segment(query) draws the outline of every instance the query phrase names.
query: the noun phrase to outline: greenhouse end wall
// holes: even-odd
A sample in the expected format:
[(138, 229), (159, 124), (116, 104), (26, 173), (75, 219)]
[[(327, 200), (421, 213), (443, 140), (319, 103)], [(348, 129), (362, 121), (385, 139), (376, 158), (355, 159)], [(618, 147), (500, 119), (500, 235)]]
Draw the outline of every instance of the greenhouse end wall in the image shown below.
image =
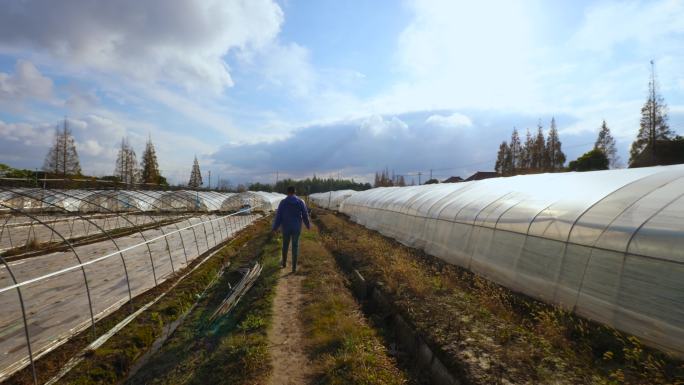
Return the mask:
[(684, 165), (673, 166), (577, 173), (543, 174), (498, 178), (462, 183), (405, 187), (378, 188), (357, 193), (343, 201), (340, 210), (356, 222), (413, 247), (419, 248), (448, 262), (469, 269), (511, 289), (573, 311), (578, 314), (635, 335), (647, 344), (684, 358)]

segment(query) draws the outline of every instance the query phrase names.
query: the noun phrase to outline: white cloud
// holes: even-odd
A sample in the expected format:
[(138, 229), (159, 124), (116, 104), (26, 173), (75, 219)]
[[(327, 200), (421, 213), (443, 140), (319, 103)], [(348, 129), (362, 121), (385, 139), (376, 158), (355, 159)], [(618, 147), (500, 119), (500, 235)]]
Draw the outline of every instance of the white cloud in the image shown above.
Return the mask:
[(363, 132), (368, 133), (375, 137), (382, 136), (388, 136), (395, 137), (402, 136), (408, 132), (408, 125), (400, 119), (396, 117), (386, 119), (379, 115), (373, 115), (362, 121), (360, 125), (360, 130)]
[(429, 116), (426, 120), (426, 123), (447, 128), (470, 127), (472, 126), (472, 122), (469, 117), (459, 113), (455, 112), (450, 115), (445, 116), (437, 114)]
[(91, 156), (97, 156), (101, 155), (104, 151), (104, 149), (100, 143), (95, 140), (87, 140), (81, 143), (78, 143), (77, 147), (81, 154), (85, 154)]
[(398, 68), (403, 76), (394, 86), (371, 101), (373, 106), (397, 113), (430, 109), (475, 108), (509, 108), (529, 105), (534, 98), (533, 89), (535, 72), (533, 64), (534, 48), (534, 35), (527, 2), (521, 1), (512, 2), (451, 0), (429, 1), (416, 0), (409, 2), (409, 7), (415, 16), (399, 37), (396, 55)]
[(283, 13), (279, 6), (271, 0), (193, 0), (175, 1), (171, 5), (165, 0), (138, 1), (134, 0), (81, 2), (73, 0), (62, 1), (57, 5), (41, 0), (3, 2), (3, 10), (0, 14), (0, 45), (2, 51), (12, 53), (19, 51), (33, 50), (39, 54), (46, 53), (78, 71), (84, 69), (98, 72), (119, 74), (136, 81), (169, 83), (173, 85), (181, 85), (187, 89), (220, 92), (234, 83), (223, 58), (232, 50), (258, 49), (270, 42), (277, 34), (283, 21)]
[[(6, 123), (0, 120), (0, 137), (3, 137), (3, 142), (14, 142), (14, 145), (39, 146), (47, 146), (51, 141), (53, 128), (48, 125), (42, 124), (38, 125), (34, 125), (26, 123)], [(5, 143), (9, 146), (13, 145), (9, 143)]]
[(42, 75), (38, 69), (30, 61), (22, 60), (18, 60), (15, 66), (15, 70), (13, 74), (0, 72), (0, 101), (16, 103), (29, 99), (46, 101), (52, 98), (53, 94), (53, 83), (51, 79)]

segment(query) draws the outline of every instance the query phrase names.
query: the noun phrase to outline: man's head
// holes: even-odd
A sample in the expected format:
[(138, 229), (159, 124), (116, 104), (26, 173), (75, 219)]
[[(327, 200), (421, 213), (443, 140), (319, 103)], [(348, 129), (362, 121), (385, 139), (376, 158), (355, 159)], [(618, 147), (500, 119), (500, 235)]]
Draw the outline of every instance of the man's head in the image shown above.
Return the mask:
[(295, 187), (293, 186), (289, 186), (287, 189), (287, 195), (289, 195), (290, 196), (295, 194)]

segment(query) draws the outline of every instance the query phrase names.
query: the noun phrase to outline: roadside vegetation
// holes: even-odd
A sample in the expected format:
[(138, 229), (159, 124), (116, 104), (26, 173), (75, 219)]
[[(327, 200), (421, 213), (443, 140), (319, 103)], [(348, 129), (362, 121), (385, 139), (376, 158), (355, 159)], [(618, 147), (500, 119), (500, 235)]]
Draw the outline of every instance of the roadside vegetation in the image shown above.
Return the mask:
[[(257, 237), (238, 249), (234, 249), (237, 253), (231, 260), (231, 268), (224, 274), (224, 278), (186, 319), (164, 345), (127, 383), (132, 384), (261, 384), (265, 382), (271, 370), (267, 333), (271, 323), (274, 291), (278, 276), (278, 244), (277, 239), (270, 237), (266, 228), (262, 227)], [(209, 323), (209, 318), (227, 293), (231, 275), (239, 266), (257, 259), (263, 266), (262, 272), (256, 283), (231, 312), (213, 323)]]
[(645, 347), (636, 338), (583, 319), (562, 310), (514, 293), (456, 266), (447, 264), (438, 259), (407, 247), (350, 221), (346, 217), (317, 209), (315, 219), (321, 228), (323, 242), (334, 254), (348, 256), (364, 277), (379, 284), (392, 301), (397, 310), (433, 348), (445, 364), (466, 383), (481, 384), (515, 383), (594, 384), (684, 384), (684, 364), (662, 353)]
[[(158, 354), (164, 354), (168, 346), (173, 346), (174, 338), (189, 337), (182, 332), (187, 329), (186, 324), (191, 324), (196, 328), (198, 322), (205, 321), (224, 297), (229, 283), (235, 280), (236, 271), (242, 264), (260, 257), (264, 255), (264, 246), (269, 241), (268, 232), (269, 220), (263, 219), (251, 226), (177, 285), (172, 291), (129, 324), (99, 348), (89, 353), (88, 357), (68, 373), (59, 383), (70, 384), (106, 384), (121, 383), (127, 379), (130, 371), (170, 324), (177, 320), (197, 303), (196, 311), (191, 312)], [(197, 351), (186, 351), (184, 356), (179, 355), (164, 368), (167, 372), (176, 366), (176, 372), (169, 372), (169, 378), (175, 381), (174, 373), (192, 374), (199, 376), (203, 372), (200, 359), (196, 355)], [(217, 336), (235, 324), (243, 325), (231, 317), (225, 317), (215, 324), (210, 331), (207, 327), (197, 328), (203, 332)], [(161, 383), (174, 383), (165, 381), (154, 355), (148, 364), (140, 373), (158, 373)], [(215, 348), (220, 349), (222, 345), (215, 342), (224, 340), (217, 337), (211, 340), (202, 340), (201, 342), (216, 343)], [(230, 262), (229, 266), (219, 280), (215, 282), (218, 272)], [(190, 367), (183, 367), (183, 358), (198, 358), (197, 360), (191, 360)], [(269, 269), (265, 268), (262, 274), (266, 277)], [(241, 314), (239, 304), (235, 314)], [(203, 292), (214, 282), (209, 291)]]
[(301, 319), (307, 339), (305, 343), (314, 366), (314, 371), (319, 374), (312, 383), (331, 385), (355, 384), (384, 385), (404, 384), (409, 382), (407, 376), (401, 371), (382, 343), (382, 338), (366, 321), (360, 308), (352, 296), (345, 278), (338, 268), (334, 258), (321, 243), (317, 229), (302, 234), (300, 272), (305, 276), (302, 286), (306, 302), (301, 313)]

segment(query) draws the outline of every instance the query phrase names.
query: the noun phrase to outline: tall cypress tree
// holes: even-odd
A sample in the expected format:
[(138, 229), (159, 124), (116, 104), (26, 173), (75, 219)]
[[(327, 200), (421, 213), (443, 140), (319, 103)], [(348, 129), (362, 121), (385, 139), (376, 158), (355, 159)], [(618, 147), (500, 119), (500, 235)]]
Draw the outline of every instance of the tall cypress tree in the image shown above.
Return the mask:
[(495, 164), (495, 170), (498, 174), (503, 175), (508, 175), (509, 169), (507, 162), (507, 158), (509, 154), (509, 147), (506, 141), (503, 141), (500, 145), (498, 150), (497, 157)]
[(615, 139), (613, 138), (605, 120), (603, 120), (598, 136), (595, 143), (594, 148), (601, 150), (605, 154), (609, 161), (610, 168), (615, 168), (618, 166), (619, 158), (617, 152)]
[(534, 152), (534, 141), (530, 132), (529, 127), (526, 131), (526, 139), (522, 149), (521, 159), (521, 163), (520, 167), (524, 170), (530, 169), (532, 166), (532, 159)]
[(507, 162), (509, 165), (511, 174), (516, 174), (521, 167), (521, 163), (522, 148), (518, 132), (516, 128), (514, 128), (512, 133), (510, 142), (509, 147), (509, 158)]
[(537, 134), (534, 140), (534, 147), (532, 159), (531, 158), (532, 167), (536, 172), (542, 171), (547, 168), (544, 161), (546, 150), (545, 140), (542, 125), (540, 120), (537, 127)]
[(195, 156), (188, 185), (191, 188), (199, 188), (203, 183), (200, 169), (197, 158)]
[(81, 173), (80, 163), (73, 136), (69, 128), (67, 119), (65, 117), (61, 131), (58, 125), (56, 129), (53, 145), (46, 156), (43, 167), (45, 172), (65, 177), (69, 175), (77, 175)]
[(160, 175), (156, 153), (155, 149), (150, 137), (148, 137), (147, 143), (141, 159), (142, 181), (143, 183), (154, 184), (159, 184), (160, 180)]
[(636, 138), (631, 147), (630, 152), (630, 163), (632, 163), (641, 152), (650, 146), (652, 159), (657, 159), (657, 141), (668, 140), (672, 140), (673, 132), (669, 129), (668, 120), (667, 107), (663, 97), (659, 94), (654, 67), (654, 63), (651, 59), (651, 78), (649, 81), (649, 90), (647, 100), (641, 110), (640, 128)]
[(546, 150), (548, 166), (548, 171), (554, 172), (562, 170), (566, 159), (566, 157), (562, 150), (562, 144), (559, 138), (555, 120), (553, 117), (551, 121), (551, 126), (548, 135), (546, 145)]

